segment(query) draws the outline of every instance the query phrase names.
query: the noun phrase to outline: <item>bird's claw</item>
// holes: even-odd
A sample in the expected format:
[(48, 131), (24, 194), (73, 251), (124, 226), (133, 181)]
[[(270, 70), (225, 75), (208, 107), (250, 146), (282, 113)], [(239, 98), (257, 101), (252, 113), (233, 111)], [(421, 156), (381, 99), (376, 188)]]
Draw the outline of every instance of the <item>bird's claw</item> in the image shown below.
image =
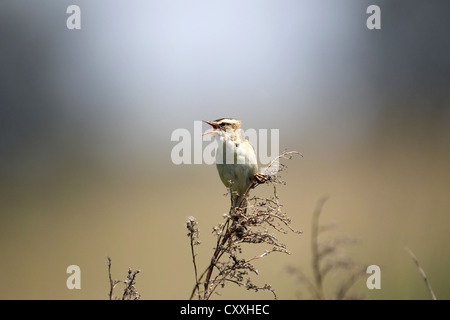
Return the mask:
[(255, 181), (260, 184), (267, 182), (269, 178), (267, 178), (269, 177), (260, 173), (258, 173), (254, 175)]

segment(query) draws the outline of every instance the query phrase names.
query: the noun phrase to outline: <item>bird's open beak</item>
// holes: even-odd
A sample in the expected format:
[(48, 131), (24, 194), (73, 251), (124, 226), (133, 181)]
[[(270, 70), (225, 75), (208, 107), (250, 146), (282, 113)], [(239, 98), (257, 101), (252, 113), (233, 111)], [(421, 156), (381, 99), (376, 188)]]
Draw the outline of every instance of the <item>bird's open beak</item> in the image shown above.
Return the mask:
[(210, 134), (213, 134), (217, 132), (218, 126), (218, 125), (212, 122), (207, 121), (203, 120), (202, 121), (208, 124), (214, 128), (214, 130), (212, 131), (206, 132), (202, 134), (202, 136)]

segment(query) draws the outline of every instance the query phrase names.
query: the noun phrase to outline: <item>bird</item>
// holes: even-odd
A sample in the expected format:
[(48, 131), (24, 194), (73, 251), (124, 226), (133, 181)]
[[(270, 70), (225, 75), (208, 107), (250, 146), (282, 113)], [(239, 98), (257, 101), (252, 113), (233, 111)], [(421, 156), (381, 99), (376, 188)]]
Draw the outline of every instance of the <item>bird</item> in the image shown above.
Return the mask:
[(241, 120), (230, 118), (223, 118), (210, 121), (201, 120), (214, 128), (213, 131), (206, 132), (202, 135), (212, 134), (215, 137), (218, 144), (216, 151), (216, 165), (221, 181), (231, 192), (232, 207), (237, 208), (246, 209), (246, 196), (249, 190), (254, 184), (258, 174), (258, 168), (257, 157), (254, 148), (244, 136), (241, 128)]

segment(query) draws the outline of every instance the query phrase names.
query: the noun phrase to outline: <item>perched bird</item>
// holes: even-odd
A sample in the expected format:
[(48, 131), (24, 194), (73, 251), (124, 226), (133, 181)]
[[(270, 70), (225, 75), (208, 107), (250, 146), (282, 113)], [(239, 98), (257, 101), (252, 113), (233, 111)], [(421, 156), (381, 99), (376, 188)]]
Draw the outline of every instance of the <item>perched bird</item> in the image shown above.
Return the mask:
[(202, 121), (213, 127), (214, 130), (203, 134), (213, 134), (216, 138), (218, 145), (216, 153), (216, 164), (219, 175), (223, 183), (226, 187), (231, 189), (231, 194), (233, 206), (244, 209), (246, 206), (245, 196), (251, 186), (255, 180), (255, 176), (258, 172), (258, 167), (256, 154), (254, 148), (244, 136), (240, 128), (241, 124), (241, 120), (230, 118), (222, 118), (211, 121)]

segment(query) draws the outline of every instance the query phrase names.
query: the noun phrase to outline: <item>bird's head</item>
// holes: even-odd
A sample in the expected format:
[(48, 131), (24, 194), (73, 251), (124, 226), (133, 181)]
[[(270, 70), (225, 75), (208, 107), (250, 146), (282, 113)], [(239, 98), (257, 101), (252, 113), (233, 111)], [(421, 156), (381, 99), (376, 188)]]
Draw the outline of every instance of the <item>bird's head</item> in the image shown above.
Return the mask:
[(209, 121), (202, 121), (212, 126), (214, 130), (205, 133), (202, 135), (212, 134), (230, 131), (234, 131), (240, 128), (241, 124), (241, 120), (239, 120), (231, 118), (222, 118), (217, 120)]

